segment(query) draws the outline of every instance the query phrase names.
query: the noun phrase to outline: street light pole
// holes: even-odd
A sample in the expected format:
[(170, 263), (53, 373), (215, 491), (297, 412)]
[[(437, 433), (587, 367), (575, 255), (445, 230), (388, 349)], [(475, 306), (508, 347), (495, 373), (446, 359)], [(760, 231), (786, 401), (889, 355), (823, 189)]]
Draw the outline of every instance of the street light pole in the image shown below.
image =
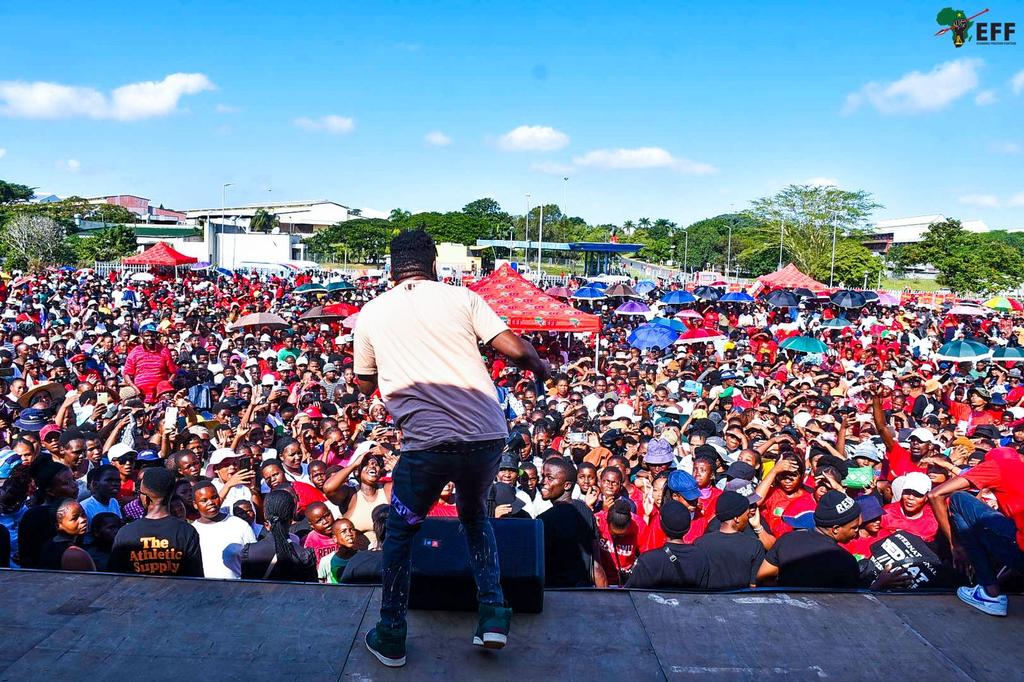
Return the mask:
[(531, 194), (527, 193), (526, 195), (526, 213), (524, 217), (524, 224), (525, 228), (524, 232), (524, 240), (526, 244), (524, 248), (524, 261), (528, 261), (529, 224), (529, 214), (531, 209), (530, 202)]
[(536, 281), (539, 287), (540, 286), (541, 280), (541, 262), (543, 238), (543, 223), (544, 207), (542, 202), (539, 207), (538, 243), (537, 262), (537, 277)]
[[(212, 232), (211, 237), (214, 243), (210, 245), (211, 261), (216, 260), (219, 266), (219, 248), (217, 232), (216, 228)], [(222, 183), (222, 197), (221, 216), (222, 226), (225, 219), (226, 192), (228, 187), (233, 186), (233, 183)]]
[(684, 228), (684, 261), (683, 265), (684, 275), (684, 281), (688, 280), (688, 228)]
[(731, 221), (728, 230), (728, 237), (727, 256), (725, 266), (725, 278), (727, 282), (729, 275), (728, 275), (731, 258), (732, 225)]
[(832, 288), (834, 280), (835, 260), (836, 254), (837, 228), (835, 221), (835, 215), (833, 214), (832, 218), (833, 226), (831, 263), (829, 288)]
[(567, 187), (569, 179), (568, 176), (563, 176), (563, 203), (561, 209), (562, 214), (563, 218), (563, 222), (568, 218), (567, 207)]

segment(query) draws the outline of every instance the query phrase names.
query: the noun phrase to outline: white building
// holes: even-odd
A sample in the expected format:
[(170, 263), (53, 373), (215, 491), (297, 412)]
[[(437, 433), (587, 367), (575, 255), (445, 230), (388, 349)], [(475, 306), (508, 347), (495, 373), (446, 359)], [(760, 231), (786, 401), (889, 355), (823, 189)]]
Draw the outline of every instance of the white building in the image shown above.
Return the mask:
[(185, 211), (186, 222), (193, 225), (205, 225), (211, 222), (226, 231), (244, 231), (248, 229), (251, 219), (260, 209), (278, 217), (280, 224), (280, 233), (289, 234), (310, 234), (334, 224), (359, 216), (352, 209), (336, 202), (325, 200), (268, 203), (262, 203), (234, 206), (192, 209)]
[[(920, 242), (931, 224), (945, 221), (946, 217), (940, 214), (934, 214), (878, 221), (874, 226), (872, 236), (863, 244), (875, 253), (884, 254), (894, 245), (909, 244)], [(989, 227), (981, 220), (962, 221), (963, 228), (972, 232), (989, 232)]]

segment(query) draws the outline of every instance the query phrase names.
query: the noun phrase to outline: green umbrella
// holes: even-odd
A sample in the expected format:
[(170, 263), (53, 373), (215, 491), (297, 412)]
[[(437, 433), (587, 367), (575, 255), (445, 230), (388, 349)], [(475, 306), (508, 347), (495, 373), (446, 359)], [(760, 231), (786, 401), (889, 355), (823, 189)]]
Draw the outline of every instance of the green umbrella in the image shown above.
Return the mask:
[(941, 361), (962, 362), (971, 362), (988, 358), (993, 354), (989, 347), (977, 340), (956, 340), (943, 345), (939, 350), (937, 354), (933, 356), (933, 359)]
[(1007, 347), (1000, 347), (993, 352), (992, 359), (993, 362), (1024, 362), (1024, 349), (1017, 347)]
[(812, 337), (800, 336), (787, 338), (778, 345), (782, 349), (788, 350), (799, 353), (826, 353), (828, 349), (827, 345), (821, 341)]

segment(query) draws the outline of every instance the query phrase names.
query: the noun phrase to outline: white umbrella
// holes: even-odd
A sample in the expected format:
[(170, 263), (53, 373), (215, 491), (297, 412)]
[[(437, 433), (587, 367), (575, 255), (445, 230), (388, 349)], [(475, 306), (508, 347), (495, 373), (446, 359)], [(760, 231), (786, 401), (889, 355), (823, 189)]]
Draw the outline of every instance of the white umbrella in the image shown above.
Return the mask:
[(135, 281), (150, 282), (155, 279), (154, 275), (144, 272), (138, 272), (140, 273), (135, 273), (130, 276), (130, 280)]

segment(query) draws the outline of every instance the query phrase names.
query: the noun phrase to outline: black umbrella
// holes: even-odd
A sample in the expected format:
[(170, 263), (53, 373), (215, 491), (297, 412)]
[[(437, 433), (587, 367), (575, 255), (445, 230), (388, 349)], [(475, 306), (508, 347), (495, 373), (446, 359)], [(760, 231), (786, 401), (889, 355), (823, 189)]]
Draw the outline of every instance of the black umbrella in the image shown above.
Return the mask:
[(810, 289), (802, 287), (794, 289), (794, 294), (801, 298), (812, 298), (816, 295)]
[(861, 292), (850, 290), (839, 290), (832, 295), (830, 299), (832, 303), (841, 308), (862, 308), (866, 303), (865, 297)]
[(799, 303), (797, 296), (791, 292), (780, 290), (771, 293), (767, 298), (768, 304), (778, 308), (787, 307), (796, 307)]
[(694, 289), (694, 295), (698, 300), (710, 302), (716, 302), (722, 296), (722, 292), (717, 288), (709, 286), (699, 286)]
[(862, 294), (867, 302), (870, 303), (878, 301), (879, 296), (876, 292), (872, 291), (863, 291)]

